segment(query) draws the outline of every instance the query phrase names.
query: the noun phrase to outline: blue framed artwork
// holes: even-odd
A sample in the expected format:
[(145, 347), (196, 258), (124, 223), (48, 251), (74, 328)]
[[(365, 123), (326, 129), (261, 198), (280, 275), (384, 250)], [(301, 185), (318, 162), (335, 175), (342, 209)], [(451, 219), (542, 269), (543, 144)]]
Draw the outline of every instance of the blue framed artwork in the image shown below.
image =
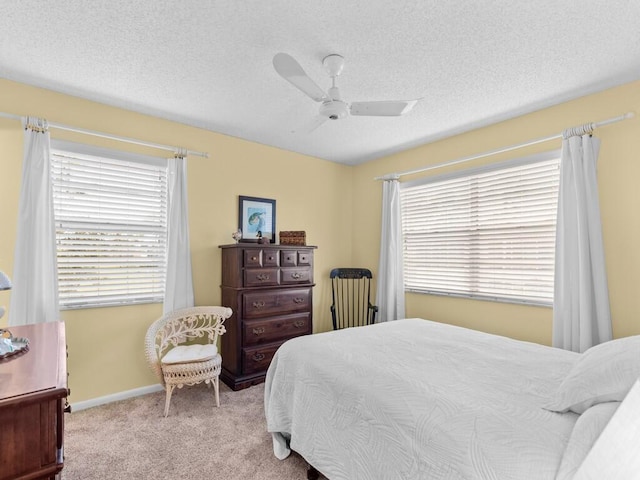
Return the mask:
[(242, 237), (241, 242), (257, 242), (261, 237), (269, 239), (270, 243), (275, 243), (276, 215), (276, 201), (272, 199), (244, 196), (239, 196), (239, 228), (242, 232)]

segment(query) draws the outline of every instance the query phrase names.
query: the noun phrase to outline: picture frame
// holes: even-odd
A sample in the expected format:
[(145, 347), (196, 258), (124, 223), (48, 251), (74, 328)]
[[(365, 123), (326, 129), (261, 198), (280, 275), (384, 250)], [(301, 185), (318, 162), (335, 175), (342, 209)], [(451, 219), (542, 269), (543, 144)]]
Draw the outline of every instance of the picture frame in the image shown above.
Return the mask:
[(268, 239), (270, 243), (275, 243), (276, 238), (276, 201), (273, 199), (245, 196), (239, 196), (239, 214), (238, 227), (242, 232), (241, 242), (257, 243), (260, 237)]

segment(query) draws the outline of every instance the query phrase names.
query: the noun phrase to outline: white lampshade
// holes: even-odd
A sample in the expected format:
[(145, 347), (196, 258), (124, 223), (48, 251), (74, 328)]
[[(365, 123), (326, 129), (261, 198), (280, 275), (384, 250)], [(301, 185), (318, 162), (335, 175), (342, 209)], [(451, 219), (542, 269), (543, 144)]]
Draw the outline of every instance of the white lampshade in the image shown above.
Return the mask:
[(3, 273), (5, 272), (0, 271), (0, 290), (8, 290), (12, 288), (12, 284), (10, 280), (7, 275)]

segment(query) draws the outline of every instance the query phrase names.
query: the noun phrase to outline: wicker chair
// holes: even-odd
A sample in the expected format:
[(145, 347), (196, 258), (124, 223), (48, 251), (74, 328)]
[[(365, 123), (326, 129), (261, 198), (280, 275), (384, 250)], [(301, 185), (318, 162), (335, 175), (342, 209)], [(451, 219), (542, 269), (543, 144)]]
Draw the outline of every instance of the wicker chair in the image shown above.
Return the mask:
[[(153, 323), (147, 330), (145, 341), (145, 354), (150, 367), (158, 377), (166, 392), (164, 416), (168, 414), (172, 392), (176, 387), (181, 388), (185, 385), (195, 385), (203, 382), (214, 387), (216, 404), (219, 408), (219, 379), (222, 359), (217, 349), (217, 338), (226, 332), (223, 322), (233, 314), (230, 308), (215, 306), (204, 306), (177, 310), (165, 315)], [(209, 336), (206, 344), (195, 343), (184, 344), (191, 340), (204, 337)]]

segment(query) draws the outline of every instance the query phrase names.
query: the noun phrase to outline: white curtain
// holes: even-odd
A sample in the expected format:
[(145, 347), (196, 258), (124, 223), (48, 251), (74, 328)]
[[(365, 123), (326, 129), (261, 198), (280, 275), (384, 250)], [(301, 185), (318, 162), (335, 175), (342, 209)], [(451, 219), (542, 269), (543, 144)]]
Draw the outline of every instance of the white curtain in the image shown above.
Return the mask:
[(565, 131), (562, 147), (556, 240), (553, 320), (553, 346), (582, 353), (590, 347), (611, 339), (612, 332), (602, 235), (596, 169), (600, 141), (590, 135), (593, 126), (587, 125)]
[(165, 314), (175, 310), (194, 306), (194, 297), (189, 233), (186, 171), (186, 161), (184, 157), (179, 156), (168, 160), (168, 230), (167, 263), (165, 290), (165, 296), (163, 310)]
[(403, 271), (403, 257), (400, 200), (398, 176), (392, 176), (384, 180), (383, 185), (382, 214), (381, 243), (377, 282), (376, 303), (378, 307), (377, 321), (380, 322), (401, 319), (405, 317), (405, 305)]
[(50, 137), (46, 120), (33, 118), (23, 118), (24, 134), (23, 161), (16, 243), (14, 258), (13, 283), (9, 315), (9, 325), (20, 325), (53, 321), (59, 320), (56, 244), (50, 152)]

